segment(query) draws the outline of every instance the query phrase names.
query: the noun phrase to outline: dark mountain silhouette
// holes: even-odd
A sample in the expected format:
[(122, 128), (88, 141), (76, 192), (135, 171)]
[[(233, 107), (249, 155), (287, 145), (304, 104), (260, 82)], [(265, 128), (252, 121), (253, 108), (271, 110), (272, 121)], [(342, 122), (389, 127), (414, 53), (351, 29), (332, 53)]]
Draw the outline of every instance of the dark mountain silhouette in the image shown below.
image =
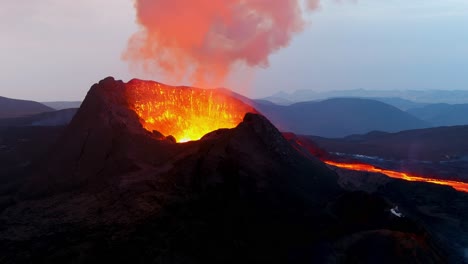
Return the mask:
[(431, 104), (426, 106), (417, 108), (410, 108), (407, 112), (417, 117), (430, 123), (435, 126), (447, 126), (468, 125), (468, 104), (457, 104), (453, 105), (447, 104)]
[(287, 104), (307, 101), (322, 100), (333, 98), (344, 98), (342, 97), (351, 98), (381, 98), (386, 101), (390, 98), (399, 98), (416, 103), (428, 104), (431, 103), (440, 103), (459, 104), (468, 103), (468, 91), (464, 90), (370, 90), (364, 89), (324, 91), (319, 91), (309, 90), (297, 90), (291, 93), (281, 92), (275, 94), (269, 97), (263, 98), (266, 100)]
[(314, 137), (309, 137), (323, 149), (336, 154), (336, 157), (328, 160), (341, 159), (347, 159), (358, 160), (382, 168), (411, 173), (411, 174), (440, 179), (468, 182), (468, 142), (465, 140), (468, 136), (468, 126), (455, 126), (451, 127), (443, 127), (405, 131), (397, 133), (390, 133), (374, 132), (364, 135), (355, 135), (340, 139), (334, 139)]
[(76, 113), (78, 109), (66, 109), (62, 110), (47, 112), (26, 116), (25, 117), (7, 118), (0, 119), (0, 126), (6, 127), (7, 126), (63, 126), (68, 124), (72, 119)]
[(280, 105), (291, 105), (295, 103), (302, 102), (312, 101), (316, 102), (330, 99), (341, 98), (350, 98), (367, 99), (374, 100), (388, 104), (396, 107), (401, 110), (405, 111), (409, 109), (415, 108), (419, 108), (428, 105), (428, 103), (422, 103), (414, 102), (410, 100), (404, 99), (397, 97), (379, 97), (357, 96), (335, 96), (337, 95), (328, 98), (316, 97), (318, 98), (311, 97), (307, 100), (308, 96), (298, 98), (297, 101), (291, 101), (283, 98), (288, 98), (286, 97), (276, 97), (274, 96), (263, 99), (258, 99), (254, 101), (263, 102), (269, 102)]
[[(411, 220), (397, 218), (390, 213), (391, 204), (379, 197), (365, 193), (345, 192), (337, 183), (337, 175), (317, 159), (294, 148), (264, 116), (249, 112), (235, 129), (223, 129), (210, 133), (198, 141), (179, 144), (159, 133), (144, 130), (136, 114), (129, 107), (125, 83), (108, 78), (92, 87), (75, 117), (41, 162), (35, 164), (35, 173), (28, 176), (17, 194), (1, 194), (2, 199), (11, 201), (1, 208), (0, 248), (3, 263), (43, 262), (48, 263), (78, 262), (161, 263), (347, 263), (354, 261), (362, 262), (372, 256), (397, 262), (430, 263), (443, 263), (446, 255), (439, 251), (424, 228)], [(377, 255), (366, 249), (378, 242), (380, 251)]]
[(0, 96), (0, 118), (9, 118), (25, 116), (35, 114), (52, 111), (55, 110), (38, 102), (31, 101), (12, 99)]
[(80, 107), (82, 102), (80, 101), (52, 101), (48, 102), (40, 102), (43, 104), (56, 110), (61, 110), (74, 108), (78, 108)]
[(352, 98), (339, 98), (316, 102), (310, 102), (298, 103), (286, 106), (258, 103), (254, 106), (282, 131), (289, 131), (297, 134), (314, 135), (326, 137), (341, 137), (356, 134), (360, 134), (375, 131), (395, 132), (404, 130), (422, 128), (430, 126), (425, 122), (420, 120), (413, 116), (387, 104), (373, 100)]
[(371, 98), (361, 97), (364, 99), (370, 99), (379, 101), (396, 107), (401, 110), (406, 111), (413, 108), (423, 107), (427, 105), (427, 103), (421, 103), (415, 102), (397, 97), (375, 97)]

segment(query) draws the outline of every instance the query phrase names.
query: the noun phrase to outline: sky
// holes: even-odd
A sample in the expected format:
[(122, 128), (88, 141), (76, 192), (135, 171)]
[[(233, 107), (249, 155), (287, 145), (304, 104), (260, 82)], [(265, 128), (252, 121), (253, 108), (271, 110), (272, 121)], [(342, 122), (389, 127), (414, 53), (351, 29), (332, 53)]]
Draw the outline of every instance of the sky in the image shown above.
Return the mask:
[[(291, 92), (295, 90), (309, 89), (318, 91), (331, 90), (364, 89), (383, 90), (394, 89), (407, 90), (439, 89), (446, 90), (468, 90), (468, 0), (323, 0), (320, 9), (306, 16), (308, 24), (305, 30), (294, 38), (290, 46), (279, 51), (270, 57), (270, 67), (236, 74), (229, 79), (225, 86), (254, 98), (264, 97), (280, 91)], [(127, 63), (121, 59), (130, 36), (138, 30), (132, 0), (0, 0), (0, 96), (41, 101), (72, 100), (82, 100), (92, 84), (108, 76), (127, 81), (133, 78), (151, 79), (164, 82), (164, 76), (149, 76), (130, 70)]]

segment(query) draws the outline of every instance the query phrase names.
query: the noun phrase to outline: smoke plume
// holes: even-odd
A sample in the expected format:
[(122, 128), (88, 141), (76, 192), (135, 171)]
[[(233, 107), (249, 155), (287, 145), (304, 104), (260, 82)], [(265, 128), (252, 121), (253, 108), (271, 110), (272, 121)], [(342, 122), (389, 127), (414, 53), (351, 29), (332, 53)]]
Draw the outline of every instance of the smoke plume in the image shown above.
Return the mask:
[(287, 46), (295, 35), (303, 30), (305, 25), (304, 13), (317, 8), (320, 0), (252, 0), (135, 0), (137, 19), (141, 29), (130, 38), (127, 49), (122, 57), (131, 64), (151, 74), (158, 72), (163, 74), (170, 80), (178, 81), (188, 78), (192, 84), (204, 86), (220, 85), (233, 68), (238, 66), (261, 67), (267, 67), (269, 63), (269, 56), (278, 50)]

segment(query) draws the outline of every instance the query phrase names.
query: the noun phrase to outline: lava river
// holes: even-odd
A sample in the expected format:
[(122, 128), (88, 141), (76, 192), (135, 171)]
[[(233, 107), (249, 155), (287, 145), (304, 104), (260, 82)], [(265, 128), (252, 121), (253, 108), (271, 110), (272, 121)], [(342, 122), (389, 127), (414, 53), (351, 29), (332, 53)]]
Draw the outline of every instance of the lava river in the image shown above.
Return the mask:
[(350, 163), (334, 161), (329, 153), (322, 149), (314, 143), (308, 140), (299, 139), (294, 133), (283, 133), (283, 136), (292, 143), (295, 148), (302, 152), (306, 152), (319, 159), (323, 162), (331, 166), (354, 171), (377, 173), (383, 174), (391, 178), (399, 179), (416, 182), (426, 182), (446, 186), (450, 186), (456, 190), (459, 191), (468, 193), (468, 183), (457, 181), (438, 179), (402, 172), (395, 171), (387, 169), (379, 168), (369, 164), (354, 162)]
[(407, 173), (400, 172), (384, 169), (378, 168), (372, 165), (361, 163), (344, 163), (327, 160), (324, 160), (325, 163), (332, 166), (345, 169), (357, 171), (377, 173), (380, 173), (392, 178), (401, 179), (408, 181), (427, 182), (441, 185), (450, 186), (459, 191), (468, 192), (468, 183), (456, 181), (445, 180), (429, 178), (414, 175)]

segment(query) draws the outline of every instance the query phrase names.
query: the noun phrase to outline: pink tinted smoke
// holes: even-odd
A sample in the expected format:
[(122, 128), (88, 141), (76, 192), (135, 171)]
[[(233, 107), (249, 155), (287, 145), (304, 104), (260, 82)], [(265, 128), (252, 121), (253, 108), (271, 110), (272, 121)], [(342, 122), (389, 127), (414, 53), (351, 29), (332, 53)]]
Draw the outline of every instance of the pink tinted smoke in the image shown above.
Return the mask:
[[(135, 5), (138, 24), (142, 27), (130, 39), (123, 58), (148, 73), (162, 72), (168, 80), (179, 81), (187, 77), (194, 85), (205, 86), (222, 85), (226, 77), (235, 66), (268, 67), (270, 55), (282, 48), (288, 46), (294, 36), (303, 30), (305, 24), (300, 0), (143, 0), (136, 0)], [(306, 0), (305, 6), (308, 11), (318, 8), (319, 0)]]

